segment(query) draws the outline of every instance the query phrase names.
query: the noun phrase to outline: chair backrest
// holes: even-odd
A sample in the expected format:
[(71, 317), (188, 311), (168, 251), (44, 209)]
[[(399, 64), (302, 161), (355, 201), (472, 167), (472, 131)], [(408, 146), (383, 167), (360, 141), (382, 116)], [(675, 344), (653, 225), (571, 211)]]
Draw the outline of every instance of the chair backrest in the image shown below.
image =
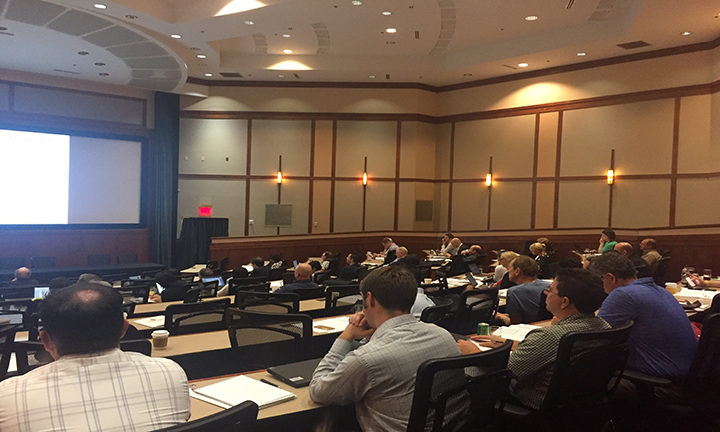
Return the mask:
[(117, 273), (115, 274), (107, 274), (102, 276), (102, 280), (106, 281), (112, 284), (116, 282), (120, 282), (127, 279), (130, 276), (126, 273)]
[(319, 271), (312, 274), (311, 280), (317, 284), (321, 284), (330, 279), (330, 278), (332, 274), (330, 271)]
[(454, 298), (451, 296), (433, 297), (434, 304), (436, 305), (425, 308), (422, 312), (420, 318), (421, 321), (438, 325), (446, 329), (455, 319), (455, 313), (456, 311)]
[(136, 303), (148, 303), (149, 291), (154, 285), (144, 284), (146, 285), (133, 285), (124, 287), (114, 288), (119, 292), (123, 298), (124, 302), (129, 303), (129, 302)]
[(88, 266), (95, 266), (110, 265), (111, 261), (111, 254), (92, 254), (87, 257)]
[(133, 318), (135, 313), (135, 309), (136, 303), (128, 302), (130, 303), (123, 303), (123, 312), (126, 313), (128, 318)]
[(15, 338), (15, 334), (19, 326), (12, 324), (0, 326), (0, 381), (6, 378), (7, 374)]
[(211, 270), (215, 270), (219, 269), (219, 262), (216, 260), (211, 260), (206, 262), (206, 267)]
[(197, 303), (179, 304), (168, 305), (165, 311), (165, 329), (169, 331), (171, 335), (192, 333), (219, 330), (226, 328), (224, 320), (224, 313), (230, 304), (230, 299), (225, 298), (216, 300)]
[(460, 309), (455, 327), (455, 331), (462, 334), (472, 333), (476, 332), (477, 324), (482, 322), (487, 323), (492, 323), (498, 308), (499, 301), (498, 294), (499, 289), (494, 286), (489, 288), (479, 288), (465, 291), (461, 294)]
[(325, 298), (325, 286), (318, 286), (317, 288), (313, 288), (298, 290), (295, 292), (300, 296), (300, 300), (315, 299)]
[(282, 267), (278, 268), (272, 269), (268, 272), (267, 281), (283, 280), (284, 276), (287, 274), (293, 274), (290, 272), (286, 271), (285, 267)]
[[(328, 285), (325, 291), (325, 312), (331, 315), (338, 315), (352, 312), (357, 301), (361, 300), (362, 298), (360, 293), (359, 284), (350, 284), (346, 285)], [(339, 302), (341, 306), (337, 306)]]
[(256, 422), (258, 411), (258, 405), (251, 401), (246, 401), (242, 403), (209, 416), (175, 426), (154, 431), (157, 432), (191, 432), (222, 431), (235, 432), (252, 429)]
[(117, 264), (123, 265), (124, 264), (133, 264), (138, 262), (138, 257), (136, 253), (120, 253), (122, 254), (118, 254), (116, 258)]
[(230, 260), (229, 257), (225, 257), (221, 259), (219, 265), (219, 271), (222, 272), (228, 269)]
[(131, 352), (137, 352), (143, 354), (147, 356), (151, 356), (152, 348), (152, 344), (149, 340), (145, 339), (132, 339), (130, 340), (120, 340), (119, 346), (122, 351)]
[(216, 297), (218, 289), (219, 281), (215, 280), (208, 282), (202, 282), (202, 286), (200, 288), (199, 298), (207, 298)]
[(275, 313), (299, 313), (299, 308), (300, 296), (295, 293), (272, 293), (252, 291), (238, 291), (235, 295), (234, 305), (240, 309), (260, 312)]
[(546, 413), (555, 412), (562, 412), (569, 422), (576, 421), (580, 424), (587, 421), (592, 421), (593, 417), (602, 414), (602, 409), (606, 404), (610, 381), (613, 377), (620, 378), (628, 356), (628, 346), (627, 342), (633, 322), (629, 321), (623, 325), (612, 329), (582, 332), (572, 332), (565, 335), (560, 339), (556, 360), (546, 395), (540, 410)]
[(359, 283), (360, 282), (369, 274), (371, 270), (368, 268), (362, 265), (358, 271), (358, 275), (357, 279)]
[(242, 346), (282, 341), (292, 341), (294, 345), (294, 360), (298, 358), (304, 353), (308, 353), (311, 346), (313, 330), (312, 318), (304, 314), (276, 314), (244, 310), (231, 307), (226, 309), (225, 316), (225, 322), (227, 327), (231, 345), (234, 348)]
[(155, 278), (143, 278), (141, 279), (125, 279), (121, 280), (120, 285), (121, 287), (136, 286), (155, 286), (156, 282)]
[(427, 360), (419, 366), (407, 430), (408, 432), (433, 431), (453, 431), (472, 424), (489, 423), (497, 415), (496, 404), (504, 401), (509, 381), (507, 366), (512, 341), (506, 341), (503, 345), (491, 350), (470, 355), (464, 355), (448, 358)]
[(30, 264), (31, 268), (43, 268), (41, 267), (49, 268), (56, 267), (56, 258), (53, 256), (39, 256), (35, 257), (30, 257)]
[(37, 341), (16, 341), (12, 349), (15, 354), (17, 368), (17, 372), (20, 376), (31, 370), (49, 363), (53, 361), (52, 357), (44, 348), (41, 342)]
[[(243, 290), (248, 291), (247, 286), (251, 285), (256, 286), (254, 285), (265, 284), (267, 281), (267, 277), (263, 276), (258, 276), (256, 277), (234, 278), (230, 279), (230, 285), (229, 289), (231, 293), (237, 290)], [(269, 292), (269, 284), (267, 284), (268, 290)]]
[(665, 274), (669, 265), (671, 258), (670, 256), (663, 256), (659, 261), (655, 270), (653, 277), (655, 283), (663, 287), (666, 281), (665, 278)]
[[(720, 409), (720, 395), (718, 391), (720, 387), (720, 313), (714, 313), (705, 317), (700, 340), (695, 357), (688, 374), (685, 387), (688, 398), (699, 412), (711, 410), (716, 414)], [(720, 296), (716, 295), (713, 304)]]
[(240, 285), (231, 283), (228, 288), (227, 295), (234, 295), (236, 292), (241, 291), (269, 292), (270, 292), (270, 282), (259, 282), (259, 283)]
[(200, 301), (200, 296), (203, 289), (202, 282), (195, 284), (187, 284), (185, 287), (183, 297), (183, 303), (196, 303)]

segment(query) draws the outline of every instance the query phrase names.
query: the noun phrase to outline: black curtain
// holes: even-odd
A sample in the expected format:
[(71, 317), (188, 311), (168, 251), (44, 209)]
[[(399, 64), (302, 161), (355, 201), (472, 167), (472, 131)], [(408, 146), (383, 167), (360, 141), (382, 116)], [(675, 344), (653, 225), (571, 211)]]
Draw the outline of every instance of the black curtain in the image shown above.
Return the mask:
[(226, 237), (228, 234), (228, 218), (184, 218), (182, 225), (180, 237), (178, 244), (178, 254), (177, 258), (178, 268), (185, 268), (190, 267), (198, 263), (205, 263), (210, 259), (209, 248), (212, 237)]
[(179, 95), (157, 92), (154, 99), (155, 105), (155, 127), (151, 135), (147, 160), (146, 172), (148, 225), (150, 241), (150, 261), (171, 266), (175, 265), (175, 257), (174, 248), (177, 229), (178, 156), (179, 150)]

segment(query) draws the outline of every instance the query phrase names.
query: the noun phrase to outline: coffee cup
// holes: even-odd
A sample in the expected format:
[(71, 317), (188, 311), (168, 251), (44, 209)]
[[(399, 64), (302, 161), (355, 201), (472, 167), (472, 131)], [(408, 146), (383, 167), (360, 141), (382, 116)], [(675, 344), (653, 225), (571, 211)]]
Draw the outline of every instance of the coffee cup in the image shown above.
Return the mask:
[(671, 282), (666, 282), (665, 285), (666, 290), (668, 291), (672, 294), (677, 294), (680, 290), (677, 283)]
[(153, 348), (163, 348), (167, 347), (169, 335), (169, 331), (165, 330), (156, 330), (151, 333)]

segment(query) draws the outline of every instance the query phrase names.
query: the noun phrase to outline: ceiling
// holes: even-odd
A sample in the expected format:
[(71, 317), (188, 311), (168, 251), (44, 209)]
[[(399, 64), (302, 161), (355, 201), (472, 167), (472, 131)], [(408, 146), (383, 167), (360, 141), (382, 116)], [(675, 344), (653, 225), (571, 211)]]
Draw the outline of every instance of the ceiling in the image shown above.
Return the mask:
[[(266, 0), (0, 0), (0, 68), (168, 91), (182, 92), (188, 77), (214, 81), (413, 83), (442, 86), (714, 40), (720, 37), (720, 2), (705, 0)], [(626, 50), (617, 44), (644, 41), (646, 45)], [(107, 6), (104, 10), (94, 7), (95, 3)], [(530, 15), (538, 17), (533, 22), (525, 19)]]

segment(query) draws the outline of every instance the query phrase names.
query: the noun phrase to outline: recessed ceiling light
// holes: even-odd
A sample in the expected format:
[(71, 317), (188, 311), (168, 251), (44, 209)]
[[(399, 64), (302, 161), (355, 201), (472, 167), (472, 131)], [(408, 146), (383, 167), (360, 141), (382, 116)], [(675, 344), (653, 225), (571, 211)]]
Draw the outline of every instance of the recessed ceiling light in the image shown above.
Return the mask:
[(577, 56), (586, 56), (586, 52), (579, 52), (578, 51)]
[(688, 36), (692, 34), (690, 31), (685, 31), (680, 34), (683, 36)]
[(294, 52), (290, 49), (284, 49), (283, 52), (285, 54), (291, 54)]
[(173, 34), (172, 33), (171, 38), (177, 39), (180, 39), (182, 36), (178, 34)]
[(283, 74), (278, 74), (278, 78), (283, 78), (286, 76)]
[(352, 0), (351, 3), (351, 4), (355, 6), (359, 6), (363, 4), (361, 0)]
[(528, 63), (519, 63), (518, 66), (519, 67), (523, 68), (528, 66)]
[(392, 14), (391, 11), (382, 11), (381, 14), (385, 16), (390, 16)]
[(370, 80), (371, 79), (375, 79), (376, 76), (374, 75), (369, 75)]
[(197, 58), (201, 59), (205, 59), (207, 56), (203, 54), (199, 54), (198, 53)]
[(290, 34), (286, 33), (282, 34), (282, 37), (285, 38), (290, 38), (291, 36)]
[(125, 18), (132, 20), (136, 20), (138, 17), (137, 15), (127, 14), (126, 13)]
[(247, 25), (254, 25), (254, 21), (250, 20), (247, 20), (243, 22)]
[(109, 76), (110, 74), (105, 72), (101, 72), (100, 74), (99, 72), (99, 76)]
[(204, 76), (208, 77), (212, 77), (214, 75), (211, 73), (205, 73)]
[(86, 51), (79, 51), (78, 54), (81, 55), (87, 55), (90, 53)]
[(385, 30), (388, 34), (389, 33), (393, 34), (397, 32), (397, 29), (395, 28), (388, 28)]
[(532, 15), (530, 15), (523, 18), (527, 21), (534, 21), (538, 20), (538, 16)]
[(95, 3), (93, 6), (98, 9), (106, 9), (107, 7), (107, 5), (100, 3)]

